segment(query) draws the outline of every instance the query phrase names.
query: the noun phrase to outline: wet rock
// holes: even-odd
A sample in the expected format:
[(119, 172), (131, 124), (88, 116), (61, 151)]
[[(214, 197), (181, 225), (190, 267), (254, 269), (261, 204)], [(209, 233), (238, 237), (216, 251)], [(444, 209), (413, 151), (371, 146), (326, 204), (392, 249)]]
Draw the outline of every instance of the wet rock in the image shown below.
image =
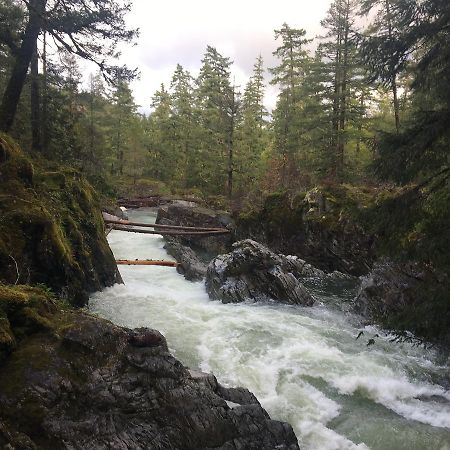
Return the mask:
[(190, 281), (200, 281), (205, 277), (207, 269), (207, 264), (199, 258), (193, 249), (180, 243), (177, 239), (167, 236), (166, 239), (166, 243), (164, 246), (169, 255), (173, 256), (179, 264), (177, 271), (185, 276), (186, 279)]
[(417, 264), (398, 264), (388, 260), (383, 260), (375, 264), (371, 272), (366, 276), (361, 278), (361, 285), (354, 303), (354, 310), (358, 313), (369, 318), (382, 319), (391, 315), (402, 311), (414, 304), (417, 300), (417, 289), (423, 282), (425, 275)]
[[(35, 449), (144, 449), (148, 448), (173, 450), (230, 449), (298, 449), (297, 440), (290, 425), (272, 420), (249, 392), (243, 389), (222, 388), (213, 375), (194, 373), (186, 368), (168, 352), (164, 337), (154, 330), (145, 329), (127, 330), (86, 314), (60, 312), (54, 316), (55, 328), (52, 332), (34, 334), (23, 341), (2, 366), (0, 373), (0, 448)], [(240, 405), (230, 408), (226, 399), (231, 399)]]
[[(165, 247), (169, 254), (175, 258), (180, 264), (178, 271), (184, 275), (188, 280), (195, 281), (205, 278), (207, 266), (212, 259), (219, 254), (225, 253), (231, 249), (232, 239), (232, 233), (228, 235), (204, 236), (165, 236), (166, 243)], [(228, 213), (214, 211), (203, 207), (193, 206), (193, 203), (181, 202), (171, 204), (159, 207), (156, 223), (167, 225), (177, 225), (193, 227), (220, 228), (227, 228), (231, 230), (234, 226), (232, 219)]]
[[(214, 228), (227, 228), (231, 230), (233, 226), (233, 222), (230, 215), (225, 212), (220, 212), (201, 207), (193, 207), (177, 204), (172, 204), (159, 207), (156, 222), (158, 224)], [(208, 236), (204, 237), (192, 236), (184, 236), (175, 238), (182, 244), (190, 247), (201, 256), (211, 258), (219, 254), (224, 253), (231, 248), (232, 238), (231, 234), (228, 235)]]
[(240, 302), (250, 299), (257, 300), (271, 299), (290, 304), (299, 304), (307, 306), (314, 304), (314, 298), (300, 282), (299, 267), (286, 257), (273, 253), (266, 247), (252, 240), (245, 240), (233, 244), (233, 249), (230, 253), (218, 256), (208, 265), (206, 280), (206, 289), (211, 298), (220, 299), (223, 303)]
[(132, 346), (139, 347), (156, 347), (161, 346), (167, 350), (168, 350), (166, 341), (163, 335), (159, 331), (155, 330), (151, 330), (147, 328), (138, 328), (133, 331), (130, 336), (129, 341)]

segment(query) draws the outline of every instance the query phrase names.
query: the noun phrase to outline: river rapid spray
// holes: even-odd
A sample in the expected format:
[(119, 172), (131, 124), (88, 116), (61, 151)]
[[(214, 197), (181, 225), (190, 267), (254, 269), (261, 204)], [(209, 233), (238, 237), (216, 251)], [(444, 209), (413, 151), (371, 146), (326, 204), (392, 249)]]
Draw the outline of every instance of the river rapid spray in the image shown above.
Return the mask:
[[(223, 385), (244, 386), (253, 392), (272, 418), (289, 422), (293, 426), (302, 449), (319, 450), (369, 449), (376, 450), (450, 450), (450, 392), (444, 383), (448, 376), (448, 361), (431, 351), (405, 344), (390, 343), (389, 338), (373, 326), (366, 326), (362, 338), (355, 340), (360, 330), (358, 318), (335, 308), (336, 303), (348, 302), (352, 294), (351, 290), (339, 289), (339, 295), (321, 287), (310, 286), (319, 301), (319, 305), (308, 308), (270, 303), (225, 304), (209, 300), (202, 282), (188, 282), (171, 267), (120, 266), (125, 285), (116, 285), (91, 296), (90, 310), (116, 323), (131, 328), (145, 326), (158, 329), (164, 334), (173, 353), (187, 366), (214, 373)], [(108, 237), (116, 259), (173, 259), (164, 251), (164, 241), (160, 236), (129, 233), (113, 230)], [(154, 223), (156, 210), (142, 209), (131, 212), (129, 219)], [(367, 346), (368, 339), (376, 334), (380, 335), (372, 346)]]

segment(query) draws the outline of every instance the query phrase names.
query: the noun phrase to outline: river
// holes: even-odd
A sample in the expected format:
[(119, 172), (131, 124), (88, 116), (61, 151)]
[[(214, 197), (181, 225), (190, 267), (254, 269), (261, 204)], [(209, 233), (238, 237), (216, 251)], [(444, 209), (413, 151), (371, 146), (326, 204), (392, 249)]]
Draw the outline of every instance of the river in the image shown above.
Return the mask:
[[(188, 282), (172, 268), (152, 266), (120, 266), (125, 285), (116, 285), (92, 296), (89, 305), (91, 311), (116, 323), (130, 328), (146, 326), (160, 330), (166, 337), (172, 353), (187, 366), (214, 373), (222, 384), (230, 386), (245, 386), (255, 394), (272, 418), (289, 422), (294, 427), (301, 449), (318, 450), (364, 449), (381, 450), (450, 450), (450, 393), (448, 381), (448, 359), (431, 350), (405, 343), (390, 342), (392, 337), (373, 326), (362, 326), (358, 317), (344, 311), (336, 305), (347, 305), (353, 295), (352, 286), (309, 286), (320, 302), (315, 307), (304, 307), (265, 303), (223, 304), (217, 301), (210, 301), (201, 282)], [(162, 236), (131, 233), (114, 230), (107, 236), (117, 259), (172, 259), (164, 250)], [(142, 209), (130, 212), (130, 220), (155, 222), (156, 210)], [(375, 344), (367, 346), (369, 338), (374, 338)], [(356, 339), (361, 329), (365, 334)]]

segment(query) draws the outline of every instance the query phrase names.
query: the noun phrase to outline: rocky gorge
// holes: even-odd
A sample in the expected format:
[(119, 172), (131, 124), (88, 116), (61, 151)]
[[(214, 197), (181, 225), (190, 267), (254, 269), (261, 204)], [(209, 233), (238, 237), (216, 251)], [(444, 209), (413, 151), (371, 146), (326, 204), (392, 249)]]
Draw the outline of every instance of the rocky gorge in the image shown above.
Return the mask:
[(2, 265), (0, 294), (0, 447), (7, 449), (144, 449), (298, 449), (297, 439), (289, 424), (272, 420), (253, 395), (245, 389), (221, 386), (213, 376), (190, 370), (170, 354), (165, 339), (158, 331), (147, 328), (133, 330), (117, 326), (77, 308), (86, 304), (90, 293), (122, 281), (106, 238), (98, 197), (80, 173), (55, 166), (50, 167), (30, 162), (11, 139), (2, 136), (0, 140), (1, 211), (0, 238), (0, 261)]
[[(382, 239), (367, 225), (367, 211), (380, 201), (374, 193), (358, 191), (355, 187), (315, 188), (304, 194), (292, 197), (282, 193), (269, 195), (261, 208), (235, 214), (214, 211), (194, 204), (187, 205), (174, 203), (158, 208), (157, 223), (225, 227), (230, 230), (229, 236), (197, 239), (166, 237), (166, 250), (180, 262), (180, 271), (188, 280), (206, 280), (206, 286), (211, 298), (231, 302), (269, 298), (289, 303), (314, 304), (312, 298), (301, 282), (307, 267), (310, 271), (309, 277), (323, 279), (360, 278), (359, 289), (351, 309), (364, 317), (401, 334), (409, 330), (434, 342), (449, 342), (447, 308), (443, 293), (449, 277), (443, 272), (413, 261), (400, 262), (383, 254), (376, 244)], [(425, 302), (431, 297), (437, 298), (434, 302)]]

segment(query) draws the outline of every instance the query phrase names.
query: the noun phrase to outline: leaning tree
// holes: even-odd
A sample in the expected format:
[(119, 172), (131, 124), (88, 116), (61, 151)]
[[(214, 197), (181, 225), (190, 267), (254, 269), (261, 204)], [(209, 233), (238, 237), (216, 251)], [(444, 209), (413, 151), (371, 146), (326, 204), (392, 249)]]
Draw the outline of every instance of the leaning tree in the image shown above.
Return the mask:
[(9, 78), (4, 91), (0, 106), (0, 131), (9, 132), (12, 126), (21, 94), (33, 55), (36, 51), (39, 35), (44, 32), (57, 48), (79, 56), (98, 65), (100, 69), (106, 78), (112, 80), (120, 74), (122, 78), (133, 74), (125, 67), (121, 67), (111, 64), (111, 61), (119, 55), (117, 48), (119, 43), (132, 41), (137, 35), (137, 30), (130, 29), (126, 26), (124, 17), (131, 7), (131, 2), (127, 0), (6, 0), (6, 6), (13, 8), (22, 7), (24, 15), (23, 28), (15, 37), (9, 32), (0, 32), (0, 43), (9, 48), (10, 52), (14, 59)]

